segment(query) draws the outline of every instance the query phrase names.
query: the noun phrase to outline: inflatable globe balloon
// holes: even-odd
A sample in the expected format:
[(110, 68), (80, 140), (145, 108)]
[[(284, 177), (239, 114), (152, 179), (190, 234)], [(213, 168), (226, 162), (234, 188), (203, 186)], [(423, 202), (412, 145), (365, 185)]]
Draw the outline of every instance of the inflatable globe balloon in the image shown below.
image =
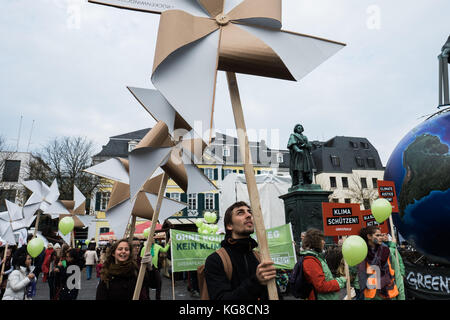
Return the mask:
[(376, 221), (380, 224), (386, 220), (387, 219), (388, 219), (392, 212), (392, 207), (391, 203), (387, 200), (383, 198), (380, 198), (372, 202), (371, 209), (372, 214)]
[(420, 124), (408, 133), (398, 144), (391, 155), (387, 163), (383, 180), (393, 181), (395, 185), (399, 208), (399, 213), (392, 213), (393, 221), (401, 236), (405, 239), (420, 252), (433, 261), (445, 263), (450, 263), (450, 252), (447, 241), (450, 227), (450, 107), (441, 113), (433, 116)]
[(364, 239), (359, 236), (352, 235), (345, 240), (342, 245), (342, 251), (343, 257), (349, 266), (354, 266), (362, 262), (366, 257), (368, 252), (368, 248), (366, 243)]
[(31, 257), (36, 258), (44, 249), (44, 243), (42, 239), (37, 237), (28, 242), (27, 247), (27, 252), (29, 253)]
[(66, 216), (59, 221), (59, 223), (58, 227), (62, 234), (65, 235), (66, 235), (72, 231), (74, 227), (74, 221), (72, 217)]

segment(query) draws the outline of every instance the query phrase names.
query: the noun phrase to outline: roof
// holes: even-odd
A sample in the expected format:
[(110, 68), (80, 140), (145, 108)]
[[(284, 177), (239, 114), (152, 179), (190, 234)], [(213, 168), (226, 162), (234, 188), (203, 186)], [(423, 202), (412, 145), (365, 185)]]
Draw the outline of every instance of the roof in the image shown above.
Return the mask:
[[(359, 137), (353, 137), (337, 136), (325, 142), (316, 142), (313, 149), (312, 153), (315, 164), (316, 165), (317, 173), (326, 172), (331, 172), (352, 173), (353, 170), (384, 170), (382, 163), (377, 150), (368, 140), (367, 138)], [(333, 165), (333, 160), (335, 161)]]

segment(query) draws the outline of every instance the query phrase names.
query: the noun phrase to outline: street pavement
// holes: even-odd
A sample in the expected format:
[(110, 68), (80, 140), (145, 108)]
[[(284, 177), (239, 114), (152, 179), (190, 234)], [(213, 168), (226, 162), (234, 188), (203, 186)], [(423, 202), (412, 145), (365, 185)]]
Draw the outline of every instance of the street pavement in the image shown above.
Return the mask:
[[(81, 275), (81, 288), (78, 295), (78, 300), (95, 300), (97, 286), (99, 279), (93, 276), (90, 280), (86, 280), (86, 273), (84, 268)], [(187, 289), (188, 280), (177, 280), (175, 283), (175, 300), (199, 300), (199, 298), (192, 296), (190, 292)], [(33, 297), (33, 300), (49, 300), (49, 288), (47, 282), (43, 282), (41, 273), (36, 286), (36, 296)], [(171, 280), (162, 275), (162, 285), (161, 300), (173, 300), (172, 287)], [(150, 295), (151, 300), (155, 300), (155, 289), (151, 289)]]
[[(86, 272), (84, 267), (81, 276), (81, 288), (78, 295), (78, 300), (95, 300), (97, 286), (99, 279), (93, 276), (90, 280), (86, 280)], [(200, 300), (198, 296), (194, 296), (187, 290), (188, 280), (175, 280), (175, 300)], [(33, 300), (49, 300), (49, 288), (47, 282), (43, 282), (42, 278), (43, 274), (41, 273), (38, 280), (36, 288), (36, 294), (33, 298)], [(162, 276), (162, 285), (161, 300), (173, 300), (172, 285), (172, 281), (164, 276)], [(151, 289), (150, 295), (151, 300), (155, 300), (155, 289)], [(282, 299), (289, 300), (296, 299), (292, 296), (288, 295), (284, 295)]]

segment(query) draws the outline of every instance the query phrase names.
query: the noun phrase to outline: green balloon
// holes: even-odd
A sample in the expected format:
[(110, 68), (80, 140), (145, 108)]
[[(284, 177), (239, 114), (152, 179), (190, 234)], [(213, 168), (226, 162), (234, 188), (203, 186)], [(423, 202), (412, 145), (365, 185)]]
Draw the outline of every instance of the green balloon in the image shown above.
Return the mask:
[(148, 228), (144, 230), (143, 234), (145, 238), (149, 238), (148, 237), (150, 233), (150, 228)]
[(74, 221), (72, 217), (67, 216), (65, 217), (59, 221), (59, 226), (58, 224), (59, 229), (63, 235), (66, 235), (72, 231), (74, 227)]
[(342, 253), (345, 260), (349, 266), (354, 266), (362, 262), (366, 257), (368, 252), (368, 248), (366, 243), (362, 237), (354, 235), (349, 237), (343, 242), (342, 249)]
[(201, 220), (197, 220), (195, 223), (197, 227), (198, 228), (199, 228), (205, 223)]
[(34, 258), (38, 256), (44, 249), (44, 243), (42, 239), (36, 237), (28, 242), (27, 247), (27, 251), (30, 255), (30, 256)]
[(90, 242), (90, 240), (85, 240), (85, 244), (88, 246)]
[(392, 212), (392, 208), (391, 203), (387, 200), (383, 198), (380, 198), (372, 202), (371, 208), (372, 214), (375, 219), (378, 223), (381, 223), (388, 219)]
[(204, 217), (206, 221), (206, 222), (210, 223), (214, 223), (216, 220), (216, 214), (213, 212), (206, 212), (204, 216)]

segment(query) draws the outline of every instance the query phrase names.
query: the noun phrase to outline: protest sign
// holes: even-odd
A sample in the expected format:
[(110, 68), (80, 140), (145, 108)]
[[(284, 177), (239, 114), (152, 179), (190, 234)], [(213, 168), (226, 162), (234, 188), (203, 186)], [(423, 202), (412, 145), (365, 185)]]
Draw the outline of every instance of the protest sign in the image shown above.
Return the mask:
[(387, 200), (391, 203), (393, 212), (399, 212), (397, 198), (395, 190), (395, 185), (393, 181), (389, 181), (379, 180), (377, 181), (378, 191), (379, 197)]
[[(205, 263), (206, 258), (212, 253), (221, 247), (220, 243), (224, 239), (224, 235), (208, 235), (171, 229), (171, 237), (172, 245), (171, 249), (172, 257), (172, 266), (173, 272), (190, 271), (195, 271), (200, 266)], [(292, 269), (296, 262), (295, 248), (294, 248), (291, 224), (281, 226), (266, 230), (269, 247), (270, 255), (275, 264), (275, 268)]]
[(358, 235), (361, 228), (361, 220), (360, 205), (355, 203), (327, 203), (323, 202), (322, 205), (322, 210), (324, 233), (325, 236), (339, 236)]
[(362, 227), (375, 226), (379, 226), (380, 228), (381, 233), (389, 233), (389, 228), (387, 222), (388, 221), (385, 221), (380, 224), (376, 221), (372, 214), (371, 210), (362, 210), (361, 213)]

